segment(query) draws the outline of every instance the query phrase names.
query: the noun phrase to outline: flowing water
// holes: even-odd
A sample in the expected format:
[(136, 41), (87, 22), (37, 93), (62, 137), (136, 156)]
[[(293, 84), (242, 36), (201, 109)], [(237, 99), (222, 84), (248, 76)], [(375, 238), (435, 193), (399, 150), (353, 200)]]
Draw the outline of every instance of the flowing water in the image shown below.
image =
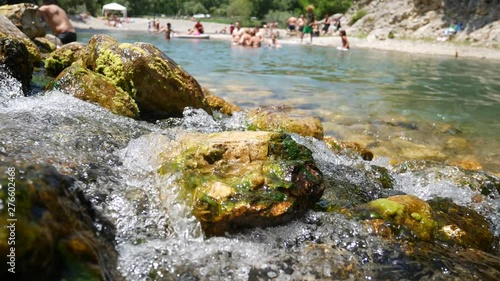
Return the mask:
[[(282, 226), (249, 230), (224, 237), (204, 238), (199, 224), (185, 205), (176, 198), (177, 190), (162, 191), (171, 178), (157, 176), (158, 154), (173, 137), (186, 131), (214, 132), (243, 129), (243, 113), (216, 121), (200, 110), (185, 110), (184, 118), (152, 124), (114, 115), (104, 109), (58, 92), (41, 93), (30, 97), (22, 97), (19, 83), (5, 79), (0, 83), (0, 157), (26, 163), (49, 163), (61, 172), (76, 177), (76, 188), (82, 189), (93, 207), (107, 222), (95, 221), (98, 230), (109, 224), (114, 225), (116, 246), (119, 254), (118, 269), (126, 280), (419, 280), (497, 280), (500, 276), (500, 260), (497, 243), (493, 254), (461, 249), (448, 250), (446, 246), (403, 242), (371, 235), (367, 225), (339, 214), (311, 210), (302, 217)], [(357, 50), (347, 53), (338, 53), (333, 49), (287, 46), (280, 50), (246, 50), (228, 47), (227, 42), (162, 41), (162, 37), (130, 33), (121, 33), (113, 35), (121, 42), (148, 41), (154, 43), (215, 93), (243, 107), (280, 103), (292, 104), (321, 117), (329, 134), (339, 135), (366, 125), (383, 127), (380, 123), (393, 119), (416, 122), (419, 131), (423, 125), (449, 121), (455, 129), (483, 141), (490, 153), (498, 153), (498, 122), (494, 111), (499, 103), (499, 85), (494, 74), (495, 64), (481, 61), (426, 57)], [(500, 235), (500, 196), (496, 190), (481, 200), (474, 200), (478, 193), (463, 186), (453, 179), (465, 177), (464, 172), (451, 166), (438, 165), (435, 170), (419, 171), (395, 171), (386, 158), (377, 158), (371, 162), (332, 153), (321, 141), (294, 136), (295, 140), (311, 149), (318, 166), (327, 178), (342, 177), (344, 181), (359, 185), (371, 185), (364, 172), (373, 170), (372, 165), (386, 167), (395, 180), (393, 190), (382, 190), (370, 195), (373, 199), (399, 193), (413, 194), (425, 199), (447, 197), (484, 215), (491, 223), (491, 229), (496, 236)], [(421, 140), (432, 142), (432, 137), (421, 131)], [(339, 132), (335, 122), (343, 123), (347, 129)], [(172, 195), (160, 203), (159, 193)], [(87, 34), (79, 32), (80, 40), (84, 41)], [(494, 159), (488, 167), (498, 167)], [(385, 130), (378, 135), (393, 133)]]

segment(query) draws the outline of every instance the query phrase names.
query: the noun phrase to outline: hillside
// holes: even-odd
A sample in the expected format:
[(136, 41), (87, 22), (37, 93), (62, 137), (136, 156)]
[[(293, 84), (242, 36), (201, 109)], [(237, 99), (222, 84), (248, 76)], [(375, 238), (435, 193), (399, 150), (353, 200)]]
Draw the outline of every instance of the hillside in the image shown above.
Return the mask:
[[(435, 40), (440, 37), (444, 39), (443, 34), (444, 30), (454, 23), (462, 23), (462, 30), (446, 40), (456, 42), (469, 42), (475, 46), (482, 46), (496, 48), (500, 48), (500, 0), (376, 0), (357, 0), (345, 15), (342, 20), (349, 35), (366, 36), (370, 39), (384, 40), (390, 38)], [(366, 14), (352, 25), (348, 25), (352, 19), (365, 13)]]

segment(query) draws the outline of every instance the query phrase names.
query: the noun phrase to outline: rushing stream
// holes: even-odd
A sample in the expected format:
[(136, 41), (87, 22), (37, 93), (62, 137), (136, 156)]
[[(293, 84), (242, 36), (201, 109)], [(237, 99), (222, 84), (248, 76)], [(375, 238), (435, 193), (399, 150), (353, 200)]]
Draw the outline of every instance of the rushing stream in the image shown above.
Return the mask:
[[(174, 136), (192, 131), (207, 133), (244, 129), (244, 113), (216, 119), (200, 110), (186, 109), (182, 118), (149, 123), (115, 115), (102, 108), (56, 91), (37, 93), (29, 97), (22, 97), (19, 83), (5, 77), (0, 84), (0, 160), (18, 164), (46, 164), (54, 166), (60, 173), (75, 178), (74, 188), (82, 191), (98, 215), (94, 223), (97, 233), (112, 226), (115, 246), (118, 253), (117, 270), (127, 280), (421, 280), (500, 280), (500, 259), (498, 239), (500, 235), (500, 196), (494, 187), (485, 196), (461, 183), (465, 180), (480, 180), (491, 176), (479, 171), (473, 172), (442, 164), (411, 168), (392, 165), (387, 158), (379, 157), (370, 162), (357, 157), (334, 153), (318, 140), (293, 135), (293, 139), (311, 149), (317, 165), (328, 180), (365, 187), (363, 196), (372, 200), (398, 194), (413, 194), (425, 200), (441, 197), (450, 198), (454, 203), (475, 210), (487, 219), (496, 238), (492, 253), (441, 244), (390, 239), (372, 234), (370, 226), (358, 220), (333, 212), (310, 210), (303, 216), (284, 225), (262, 229), (250, 229), (220, 237), (204, 238), (198, 221), (192, 216), (189, 207), (177, 198), (178, 189), (162, 190), (172, 178), (159, 176), (156, 172), (159, 164), (159, 154)], [(364, 79), (378, 79), (379, 89), (363, 83), (339, 83), (331, 93), (336, 98), (323, 104), (325, 91), (311, 93), (311, 100), (304, 94), (313, 92), (310, 77), (296, 83), (304, 86), (295, 89), (287, 83), (288, 79), (296, 79), (279, 71), (279, 86), (274, 79), (273, 68), (264, 57), (261, 71), (254, 68), (255, 77), (239, 85), (235, 81), (248, 73), (233, 73), (229, 68), (223, 72), (233, 78), (214, 81), (207, 66), (199, 65), (200, 83), (216, 89), (215, 93), (236, 101), (241, 105), (253, 106), (268, 98), (284, 101), (291, 95), (290, 102), (319, 113), (337, 108), (346, 113), (341, 119), (345, 121), (366, 107), (378, 106), (374, 96), (354, 101), (362, 92), (373, 90), (384, 93), (398, 77)], [(380, 118), (387, 114), (413, 114), (412, 99), (402, 100), (392, 95), (377, 97), (390, 103), (359, 118)], [(393, 180), (393, 189), (384, 189), (370, 178), (376, 166), (386, 168)], [(490, 149), (498, 148), (498, 132), (490, 133), (500, 125), (498, 121), (483, 125), (489, 128), (480, 139), (497, 139)], [(323, 70), (315, 78), (309, 69), (306, 76), (313, 77), (315, 90), (325, 87)], [(457, 117), (468, 126), (474, 127), (474, 122), (487, 122), (493, 113), (483, 112), (485, 120), (480, 121)], [(354, 54), (331, 54), (332, 58), (351, 61), (361, 60)], [(488, 81), (484, 87), (493, 91), (498, 103), (498, 82)], [(237, 50), (230, 54), (237, 60), (246, 55)], [(325, 120), (327, 128), (333, 129), (335, 119)], [(393, 68), (387, 63), (376, 63), (373, 67)], [(421, 87), (408, 81), (407, 90)], [(172, 195), (160, 202), (159, 193)], [(345, 64), (334, 62), (338, 69), (347, 68)], [(440, 110), (429, 108), (436, 119)], [(414, 60), (414, 71), (418, 72), (418, 60)], [(198, 69), (186, 62), (185, 69)], [(484, 102), (489, 104), (494, 97), (490, 95)], [(251, 89), (245, 96), (234, 96)], [(352, 69), (342, 72), (346, 75), (356, 70)], [(254, 55), (263, 57), (262, 49)], [(241, 87), (240, 91), (229, 92), (236, 87)], [(487, 167), (497, 168), (498, 162)], [(263, 94), (262, 86), (266, 88), (267, 94)], [(349, 91), (351, 97), (342, 97)], [(191, 56), (199, 56), (196, 50)], [(400, 104), (396, 109), (391, 104)], [(306, 52), (317, 52), (308, 48)], [(451, 112), (446, 118), (454, 117)]]

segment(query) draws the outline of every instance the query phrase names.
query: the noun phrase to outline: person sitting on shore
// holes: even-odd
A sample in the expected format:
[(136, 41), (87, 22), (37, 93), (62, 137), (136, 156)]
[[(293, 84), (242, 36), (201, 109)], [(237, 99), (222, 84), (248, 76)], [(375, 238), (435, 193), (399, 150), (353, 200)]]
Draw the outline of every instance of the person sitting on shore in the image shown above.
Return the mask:
[(43, 5), (38, 8), (43, 18), (48, 24), (51, 29), (52, 33), (58, 38), (59, 38), (62, 44), (66, 44), (77, 41), (77, 37), (75, 28), (72, 25), (65, 11), (57, 5), (57, 1), (53, 0), (45, 0)]

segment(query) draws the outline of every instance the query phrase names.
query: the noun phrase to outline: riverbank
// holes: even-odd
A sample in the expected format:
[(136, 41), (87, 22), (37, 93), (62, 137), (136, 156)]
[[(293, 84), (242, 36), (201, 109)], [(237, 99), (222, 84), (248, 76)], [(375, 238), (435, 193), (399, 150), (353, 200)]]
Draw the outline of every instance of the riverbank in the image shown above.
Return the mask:
[[(363, 38), (349, 37), (351, 49), (364, 48), (395, 51), (419, 54), (437, 55), (457, 57), (466, 57), (493, 60), (500, 60), (500, 49), (477, 47), (448, 42), (404, 40), (391, 39), (383, 40)], [(84, 29), (105, 30), (109, 31), (116, 30), (117, 32), (130, 31), (148, 31), (148, 19), (142, 18), (131, 18), (129, 22), (125, 22), (116, 27), (110, 26), (107, 20), (96, 18), (90, 18), (84, 22), (76, 17), (71, 17), (72, 24), (78, 29)], [(205, 32), (211, 35), (211, 39), (230, 40), (230, 35), (218, 33), (225, 27), (228, 28), (227, 24), (204, 22)], [(194, 22), (190, 20), (168, 19), (161, 18), (160, 21), (163, 26), (169, 21), (172, 25), (172, 30), (179, 32), (185, 32), (194, 26)], [(340, 38), (338, 35), (331, 36), (313, 37), (312, 46), (335, 47), (340, 46)], [(284, 29), (279, 30), (281, 36), (279, 40), (282, 44), (301, 44), (300, 40), (297, 36), (287, 37)], [(307, 44), (310, 40), (306, 37), (303, 44)]]

